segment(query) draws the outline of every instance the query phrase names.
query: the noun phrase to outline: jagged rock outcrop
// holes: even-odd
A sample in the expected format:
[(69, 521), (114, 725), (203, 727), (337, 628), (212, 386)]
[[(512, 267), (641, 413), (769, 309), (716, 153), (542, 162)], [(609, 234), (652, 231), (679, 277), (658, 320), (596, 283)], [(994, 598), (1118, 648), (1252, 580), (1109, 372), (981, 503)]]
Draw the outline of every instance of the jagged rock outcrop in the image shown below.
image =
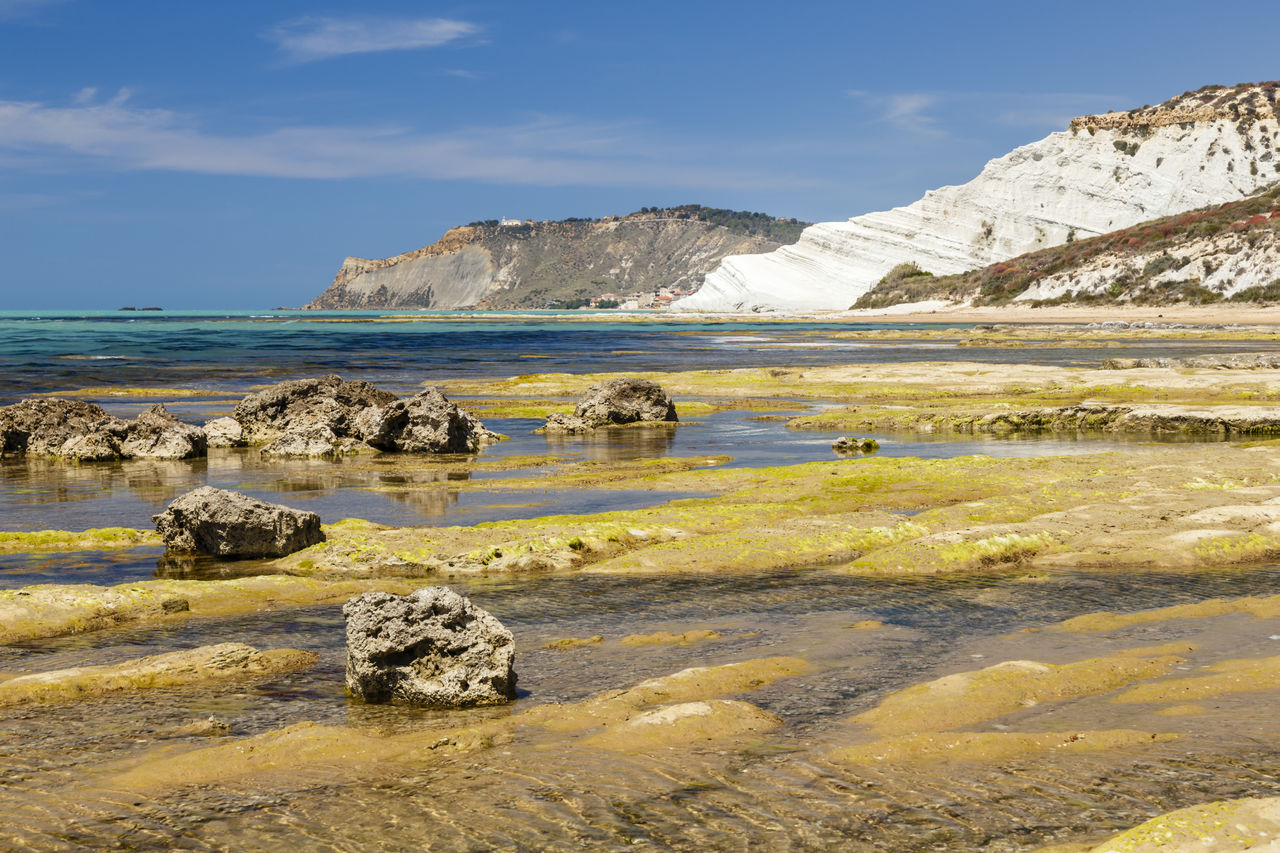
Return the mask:
[(580, 433), (606, 426), (645, 422), (677, 422), (678, 418), (674, 404), (669, 395), (657, 382), (641, 378), (621, 377), (596, 384), (590, 387), (571, 415), (555, 414), (549, 416), (543, 430), (554, 433)]
[(198, 553), (225, 558), (281, 557), (322, 541), (324, 537), (317, 514), (268, 503), (236, 492), (205, 486), (179, 496), (161, 513), (152, 518), (168, 552)]
[(698, 292), (671, 305), (677, 311), (830, 310), (846, 309), (897, 264), (911, 262), (934, 274), (955, 274), (1067, 241), (1106, 233), (1152, 219), (1244, 197), (1277, 180), (1280, 121), (1276, 116), (1277, 83), (1209, 88), (1183, 95), (1155, 107), (1073, 120), (1069, 128), (989, 162), (978, 177), (964, 185), (938, 188), (911, 205), (807, 228), (797, 243), (771, 253), (728, 257), (709, 275)]
[(346, 258), (331, 287), (305, 307), (314, 309), (415, 308), (543, 308), (552, 300), (596, 296), (609, 292), (624, 296), (634, 292), (651, 293), (660, 288), (692, 289), (728, 254), (770, 251), (782, 245), (782, 241), (748, 234), (694, 218), (681, 218), (678, 212), (660, 211), (594, 221), (533, 222), (514, 225), (473, 225), (453, 228), (431, 246), (386, 259)]
[(502, 704), (515, 699), (514, 641), (510, 632), (494, 616), (447, 587), (425, 587), (405, 596), (379, 592), (365, 593), (350, 600), (342, 609), (346, 620), (347, 654), (346, 684), (350, 695), (372, 703), (392, 702), (434, 708), (459, 708)]
[(371, 407), (388, 405), (396, 400), (395, 395), (363, 381), (345, 381), (336, 375), (330, 374), (319, 378), (285, 381), (249, 395), (236, 406), (233, 417), (241, 425), (245, 440), (254, 443), (274, 441), (287, 433), (306, 433), (320, 427), (328, 428), (336, 437), (356, 437), (355, 422), (358, 414)]
[(202, 456), (206, 453), (206, 437), (201, 428), (183, 423), (172, 416), (161, 403), (132, 420), (113, 417), (96, 405), (80, 401), (31, 399), (0, 409), (0, 454), (22, 454), (48, 456), (85, 461), (100, 461), (130, 458), (157, 458), (178, 459)]
[(120, 444), (120, 455), (126, 458), (146, 458), (181, 459), (203, 456), (207, 451), (207, 440), (203, 429), (183, 423), (171, 415), (162, 404), (157, 404), (128, 424)]
[(470, 413), (453, 404), (437, 389), (428, 387), (411, 398), (400, 399), (364, 381), (346, 382), (334, 374), (315, 379), (287, 381), (247, 396), (235, 409), (235, 421), (248, 441), (267, 442), (260, 452), (268, 456), (330, 456), (375, 449), (389, 451), (428, 453), (465, 453), (501, 439)]
[(380, 450), (422, 453), (464, 453), (476, 451), (480, 446), (497, 441), (500, 437), (486, 429), (478, 419), (449, 401), (439, 390), (429, 387), (412, 397), (395, 401), (385, 406), (368, 408), (356, 418), (356, 431), (367, 444)]

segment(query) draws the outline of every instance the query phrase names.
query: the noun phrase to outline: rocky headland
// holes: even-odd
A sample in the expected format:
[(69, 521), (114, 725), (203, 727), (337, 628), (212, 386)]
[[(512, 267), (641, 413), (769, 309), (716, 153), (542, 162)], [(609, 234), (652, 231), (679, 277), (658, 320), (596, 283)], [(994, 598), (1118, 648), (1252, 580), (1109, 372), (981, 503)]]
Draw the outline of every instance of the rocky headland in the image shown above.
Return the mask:
[(692, 291), (725, 255), (769, 251), (795, 239), (804, 223), (688, 205), (680, 208), (656, 209), (596, 220), (583, 220), (474, 223), (452, 229), (430, 246), (385, 259), (346, 258), (331, 287), (305, 307), (317, 309), (426, 308), (544, 308), (554, 304), (575, 304), (610, 293), (623, 299), (636, 292)]

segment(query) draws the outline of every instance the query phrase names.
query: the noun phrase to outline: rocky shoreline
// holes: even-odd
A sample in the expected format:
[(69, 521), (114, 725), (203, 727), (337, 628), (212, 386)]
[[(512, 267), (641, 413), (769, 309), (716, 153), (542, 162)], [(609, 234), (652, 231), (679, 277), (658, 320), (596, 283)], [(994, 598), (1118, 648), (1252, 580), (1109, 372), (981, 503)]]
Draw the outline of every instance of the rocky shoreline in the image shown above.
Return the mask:
[[(831, 582), (898, 583), (963, 597), (972, 584), (998, 583), (973, 601), (991, 618), (1006, 619), (1001, 598), (1080, 575), (1194, 579), (1254, 571), (1280, 556), (1280, 444), (1266, 438), (1278, 421), (1270, 402), (1280, 372), (1262, 358), (1122, 366), (1108, 370), (956, 362), (654, 374), (625, 388), (663, 390), (642, 416), (663, 425), (667, 413), (714, 411), (731, 392), (742, 407), (820, 404), (818, 411), (789, 416), (792, 428), (952, 426), (1011, 431), (1217, 431), (1234, 440), (1065, 456), (914, 458), (864, 452), (797, 464), (746, 467), (721, 458), (596, 461), (551, 457), (537, 474), (517, 470), (483, 486), (516, 494), (550, 476), (570, 487), (697, 495), (640, 509), (558, 515), (454, 527), (392, 527), (350, 519), (323, 525), (324, 539), (263, 563), (253, 576), (211, 580), (157, 579), (111, 586), (45, 584), (0, 591), (0, 643), (17, 649), (78, 635), (88, 648), (110, 649), (122, 637), (189, 630), (233, 644), (253, 639), (241, 626), (263, 618), (314, 619), (362, 593), (405, 594), (444, 582), (482, 591), (549, 583), (671, 585), (688, 595), (704, 584), (774, 584), (818, 568)], [(987, 819), (1018, 844), (992, 849), (1137, 850), (1163, 832), (1212, 834), (1215, 815), (1229, 815), (1261, 844), (1277, 827), (1274, 785), (1233, 781), (1149, 797), (1141, 815), (1120, 799), (1082, 827), (1036, 779), (1053, 778), (1071, 800), (1109, 774), (1141, 776), (1141, 766), (1171, 769), (1190, 751), (1229, 755), (1233, 738), (1267, 738), (1271, 722), (1257, 711), (1280, 697), (1280, 665), (1268, 637), (1280, 633), (1280, 594), (1201, 596), (1165, 607), (1073, 607), (1074, 616), (1004, 632), (979, 632), (936, 662), (922, 662), (837, 700), (829, 695), (862, 657), (900, 658), (928, 632), (909, 612), (815, 614), (794, 638), (753, 632), (727, 618), (676, 621), (646, 634), (613, 629), (580, 638), (551, 634), (530, 653), (542, 668), (585, 666), (610, 677), (557, 702), (519, 697), (513, 708), (439, 712), (424, 725), (397, 716), (308, 723), (296, 716), (246, 727), (220, 718), (140, 739), (115, 758), (87, 766), (72, 790), (91, 805), (106, 790), (161, 808), (206, 786), (267, 792), (323, 815), (336, 807), (307, 788), (400, 777), (428, 767), (460, 807), (489, 810), (463, 779), (496, 767), (516, 780), (538, 778), (583, 799), (621, 774), (655, 803), (673, 803), (664, 773), (686, 786), (737, 776), (741, 765), (783, 790), (793, 783), (774, 776), (819, 774), (825, 802), (871, 824), (919, 804), (921, 786), (999, 785), (1003, 801), (1038, 814), (1042, 829), (1016, 828), (981, 796), (955, 810), (957, 844), (978, 844)], [(234, 689), (278, 679), (334, 680), (333, 662), (305, 647), (262, 650), (209, 643), (200, 649), (99, 662), (0, 674), (0, 707), (49, 706)], [(322, 426), (326, 443), (389, 434), (419, 437), (385, 449), (402, 469), (436, 463), (411, 453), (432, 443), (390, 423), (414, 421), (418, 396), (397, 400), (328, 376), (299, 394), (260, 391), (235, 409), (246, 440), (262, 444)], [(588, 429), (619, 429), (615, 416), (594, 418), (591, 391), (622, 377), (556, 374), (445, 384), (442, 391), (475, 407), (526, 407), (559, 418), (548, 399), (585, 397), (574, 416)], [(35, 553), (156, 544), (150, 531), (118, 529), (0, 537), (0, 548)], [(734, 782), (776, 811), (779, 837), (813, 845), (857, 837), (840, 821), (804, 834), (793, 797), (768, 797), (760, 780)], [(976, 335), (1005, 341), (1019, 332), (993, 329)], [(909, 829), (885, 826), (883, 838), (904, 839)], [(812, 719), (813, 703), (841, 709)], [(1155, 818), (1188, 805), (1200, 811)], [(516, 643), (530, 630), (517, 618)], [(505, 781), (510, 796), (525, 783)]]

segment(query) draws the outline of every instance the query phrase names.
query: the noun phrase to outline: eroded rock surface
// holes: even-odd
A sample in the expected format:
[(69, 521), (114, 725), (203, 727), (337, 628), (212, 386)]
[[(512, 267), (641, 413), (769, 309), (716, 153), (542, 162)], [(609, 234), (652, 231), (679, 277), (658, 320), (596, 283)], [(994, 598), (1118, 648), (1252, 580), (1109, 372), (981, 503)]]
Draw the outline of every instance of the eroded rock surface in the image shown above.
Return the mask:
[(123, 691), (180, 686), (197, 683), (248, 677), (255, 675), (288, 671), (310, 666), (317, 659), (313, 652), (290, 649), (263, 651), (242, 643), (230, 642), (149, 656), (117, 664), (81, 667), (24, 675), (0, 682), (0, 706), (46, 701), (68, 700)]
[(98, 461), (128, 458), (162, 458), (177, 459), (203, 456), (206, 451), (206, 436), (201, 428), (182, 423), (171, 415), (162, 404), (157, 404), (134, 420), (113, 417), (96, 405), (80, 401), (29, 399), (0, 410), (0, 453), (49, 456), (87, 461)]
[(205, 486), (187, 493), (174, 500), (164, 512), (152, 518), (169, 551), (200, 553), (227, 558), (280, 557), (324, 540), (317, 514), (268, 503), (234, 492)]
[(357, 416), (367, 408), (388, 405), (396, 400), (395, 395), (363, 381), (345, 381), (336, 375), (330, 374), (323, 377), (282, 382), (248, 396), (235, 407), (234, 418), (242, 427), (246, 441), (257, 443), (272, 441), (287, 433), (301, 433), (319, 426), (326, 427), (339, 437), (356, 437), (355, 424)]
[(120, 455), (127, 458), (157, 458), (180, 459), (204, 456), (207, 451), (207, 439), (203, 429), (183, 423), (172, 416), (162, 404), (157, 404), (128, 424), (124, 437), (120, 444)]
[(425, 587), (405, 596), (379, 592), (365, 593), (350, 600), (343, 609), (347, 627), (347, 689), (353, 696), (374, 703), (390, 702), (436, 708), (458, 708), (502, 704), (515, 698), (514, 643), (512, 635), (495, 617), (446, 587)]
[(364, 410), (356, 419), (356, 431), (367, 444), (380, 450), (425, 453), (458, 453), (473, 452), (483, 445), (497, 441), (499, 437), (485, 428), (481, 422), (472, 415), (451, 402), (437, 389), (429, 387), (414, 396)]
[(553, 414), (547, 420), (545, 428), (548, 432), (571, 433), (584, 432), (605, 426), (644, 422), (678, 422), (675, 406), (669, 395), (657, 382), (641, 378), (622, 377), (593, 385), (580, 401), (572, 415)]
[(232, 417), (221, 417), (206, 422), (204, 428), (209, 447), (239, 447), (246, 444), (243, 427)]

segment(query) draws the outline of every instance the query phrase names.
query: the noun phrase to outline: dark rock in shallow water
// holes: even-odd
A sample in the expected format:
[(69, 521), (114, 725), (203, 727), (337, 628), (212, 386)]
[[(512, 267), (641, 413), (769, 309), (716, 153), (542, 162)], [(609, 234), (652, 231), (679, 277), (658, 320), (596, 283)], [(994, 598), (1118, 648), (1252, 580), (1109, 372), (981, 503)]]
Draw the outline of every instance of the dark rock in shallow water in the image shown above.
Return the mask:
[(481, 445), (497, 441), (500, 437), (486, 429), (478, 419), (449, 401), (439, 390), (429, 387), (412, 397), (398, 400), (385, 406), (365, 410), (357, 419), (357, 428), (364, 441), (381, 450), (422, 453), (458, 453), (475, 452)]
[(621, 425), (638, 422), (677, 422), (678, 418), (671, 398), (658, 383), (644, 379), (624, 377), (600, 383), (591, 387), (571, 415), (554, 414), (548, 418), (545, 428), (547, 432), (582, 432), (610, 425)]
[(163, 513), (152, 518), (169, 551), (199, 553), (228, 558), (280, 557), (324, 540), (319, 515), (265, 502), (238, 493), (206, 486), (183, 495), (174, 500)]
[(356, 437), (355, 422), (358, 414), (371, 407), (388, 405), (396, 401), (396, 396), (363, 381), (347, 382), (331, 374), (318, 378), (282, 382), (248, 396), (237, 405), (233, 417), (242, 427), (246, 441), (257, 443), (271, 441), (287, 433), (301, 433), (322, 426), (328, 428), (337, 438)]
[(159, 403), (132, 421), (113, 417), (96, 405), (78, 401), (31, 399), (0, 409), (0, 449), (5, 453), (21, 453), (59, 457), (87, 461), (96, 461), (126, 458), (189, 458), (203, 456), (206, 451), (206, 439), (202, 429), (178, 421)]
[(876, 452), (879, 448), (879, 443), (875, 439), (867, 438), (852, 438), (842, 435), (833, 442), (832, 447), (837, 453), (846, 454), (870, 454)]
[(344, 607), (347, 641), (346, 687), (352, 696), (373, 703), (391, 702), (434, 708), (458, 708), (502, 704), (515, 698), (514, 643), (512, 635), (495, 617), (446, 587), (426, 587), (406, 596), (377, 592), (365, 593), (350, 600)]

